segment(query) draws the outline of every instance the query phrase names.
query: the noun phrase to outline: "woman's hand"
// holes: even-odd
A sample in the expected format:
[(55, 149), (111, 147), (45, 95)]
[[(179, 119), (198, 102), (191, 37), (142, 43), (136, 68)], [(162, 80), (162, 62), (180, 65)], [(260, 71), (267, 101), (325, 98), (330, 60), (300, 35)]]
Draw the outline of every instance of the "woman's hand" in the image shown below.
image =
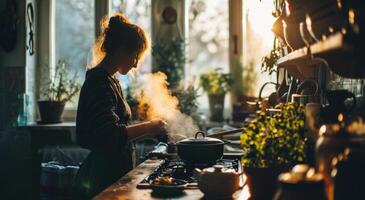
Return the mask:
[(150, 126), (148, 131), (150, 136), (154, 136), (164, 134), (166, 133), (167, 123), (166, 121), (159, 119), (155, 119), (150, 121)]
[(156, 119), (150, 121), (132, 125), (130, 125), (126, 127), (127, 129), (128, 139), (130, 140), (134, 140), (143, 137), (154, 137), (159, 135), (166, 134), (166, 130), (167, 124), (164, 120)]

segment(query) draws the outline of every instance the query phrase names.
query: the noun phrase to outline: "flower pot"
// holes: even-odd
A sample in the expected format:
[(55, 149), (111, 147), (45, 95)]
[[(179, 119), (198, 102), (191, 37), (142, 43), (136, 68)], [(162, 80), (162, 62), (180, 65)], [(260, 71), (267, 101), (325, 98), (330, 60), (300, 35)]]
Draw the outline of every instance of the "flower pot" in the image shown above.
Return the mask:
[(283, 172), (288, 171), (288, 169), (283, 167), (258, 168), (244, 167), (244, 172), (247, 178), (247, 184), (249, 188), (249, 191), (251, 195), (250, 199), (253, 200), (272, 200), (274, 196), (278, 186), (278, 175)]
[(38, 101), (38, 104), (40, 116), (41, 119), (39, 123), (46, 124), (56, 123), (60, 123), (64, 120), (62, 120), (62, 116), (66, 102), (50, 101)]
[(210, 115), (211, 113), (210, 120), (213, 121), (223, 121), (223, 117), (224, 103), (225, 94), (221, 94), (223, 95), (208, 95), (209, 101)]

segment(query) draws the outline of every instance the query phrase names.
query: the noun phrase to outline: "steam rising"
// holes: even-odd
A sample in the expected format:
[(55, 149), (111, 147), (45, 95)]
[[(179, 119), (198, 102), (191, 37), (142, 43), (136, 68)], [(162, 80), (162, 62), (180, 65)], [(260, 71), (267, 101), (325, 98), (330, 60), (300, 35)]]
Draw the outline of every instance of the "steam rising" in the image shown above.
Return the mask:
[(171, 92), (168, 88), (167, 76), (163, 72), (158, 72), (153, 74), (149, 74), (145, 83), (141, 86), (140, 97), (139, 99), (140, 105), (148, 105), (147, 112), (147, 119), (151, 120), (156, 118), (165, 120), (168, 123), (167, 130), (170, 140), (175, 141), (179, 140), (187, 136), (189, 137), (194, 135), (198, 128), (194, 123), (192, 118), (182, 113), (178, 108), (178, 99), (174, 96), (172, 96)]

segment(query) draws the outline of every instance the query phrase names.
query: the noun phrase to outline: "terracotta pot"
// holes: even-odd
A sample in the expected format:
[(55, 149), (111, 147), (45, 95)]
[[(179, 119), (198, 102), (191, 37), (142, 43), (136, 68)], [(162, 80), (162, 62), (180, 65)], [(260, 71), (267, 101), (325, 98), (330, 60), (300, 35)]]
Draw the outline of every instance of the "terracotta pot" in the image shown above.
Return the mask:
[(223, 117), (224, 103), (225, 94), (221, 94), (223, 95), (208, 95), (209, 101), (210, 115), (211, 113), (210, 120), (213, 121), (223, 121)]
[(281, 173), (288, 171), (288, 168), (281, 167), (259, 168), (250, 168), (244, 167), (244, 172), (247, 177), (247, 183), (251, 195), (250, 199), (253, 200), (272, 200), (278, 187), (278, 175)]
[(60, 123), (64, 120), (62, 120), (62, 116), (66, 102), (48, 101), (38, 101), (38, 104), (40, 116), (41, 119), (39, 123), (47, 124), (56, 123)]

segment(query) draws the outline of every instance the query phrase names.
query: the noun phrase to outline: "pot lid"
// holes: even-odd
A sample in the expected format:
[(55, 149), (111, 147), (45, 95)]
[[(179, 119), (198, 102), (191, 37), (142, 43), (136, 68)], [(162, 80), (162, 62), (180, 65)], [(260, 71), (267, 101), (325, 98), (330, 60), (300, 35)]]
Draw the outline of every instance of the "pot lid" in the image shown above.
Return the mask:
[(212, 167), (206, 168), (201, 171), (200, 172), (200, 178), (203, 179), (207, 180), (209, 183), (209, 180), (212, 180), (214, 183), (214, 180), (222, 180), (222, 181), (227, 183), (231, 181), (228, 181), (236, 178), (242, 174), (237, 172), (233, 169), (227, 169), (222, 165), (215, 165)]
[[(193, 138), (189, 138), (182, 140), (177, 143), (182, 144), (223, 144), (224, 142), (222, 140), (214, 138), (208, 137), (205, 136), (205, 132), (201, 131), (198, 131), (195, 135), (195, 137)], [(202, 136), (199, 137), (200, 133)]]
[(234, 173), (235, 175), (236, 171), (233, 169), (227, 169), (223, 167), (225, 166), (221, 165), (213, 165), (215, 166), (203, 169), (203, 172), (210, 173), (214, 173), (225, 174)]

